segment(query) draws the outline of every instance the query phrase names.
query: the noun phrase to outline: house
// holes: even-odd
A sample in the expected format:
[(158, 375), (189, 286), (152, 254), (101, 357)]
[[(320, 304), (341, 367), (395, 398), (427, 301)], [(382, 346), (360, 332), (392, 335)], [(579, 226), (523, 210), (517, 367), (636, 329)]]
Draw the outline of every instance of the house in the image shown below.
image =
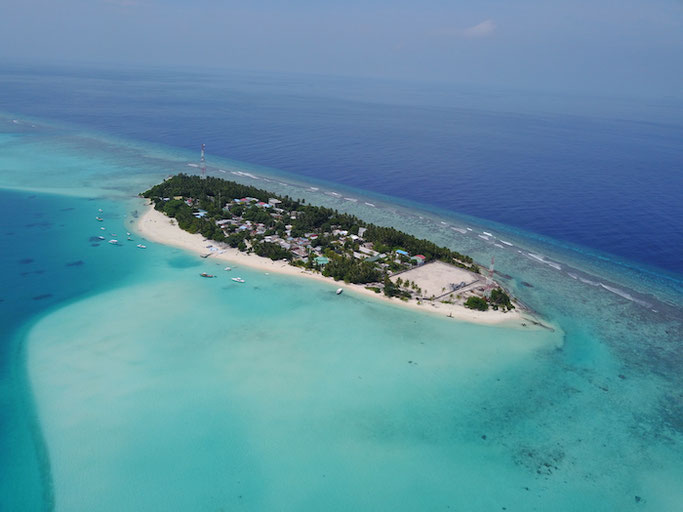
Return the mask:
[(291, 250), (292, 253), (301, 258), (302, 258), (306, 257), (308, 253), (307, 252), (303, 247), (296, 247)]
[(395, 251), (398, 254), (404, 256), (409, 257), (409, 253), (403, 250), (399, 249)]
[(424, 264), (426, 259), (425, 256), (421, 255), (416, 255), (411, 258), (412, 261), (416, 261), (415, 262), (418, 266)]
[(329, 263), (329, 258), (328, 258), (324, 256), (320, 256), (315, 258), (315, 262), (319, 265), (325, 265)]
[(274, 207), (277, 207), (277, 205), (281, 204), (281, 201), (275, 198), (269, 198), (268, 203)]
[(373, 250), (372, 248), (368, 248), (366, 243), (359, 248), (359, 252), (363, 253), (369, 256), (373, 257), (379, 254), (378, 252)]
[(367, 229), (368, 228), (362, 227), (361, 226), (358, 230), (358, 236), (362, 238)]

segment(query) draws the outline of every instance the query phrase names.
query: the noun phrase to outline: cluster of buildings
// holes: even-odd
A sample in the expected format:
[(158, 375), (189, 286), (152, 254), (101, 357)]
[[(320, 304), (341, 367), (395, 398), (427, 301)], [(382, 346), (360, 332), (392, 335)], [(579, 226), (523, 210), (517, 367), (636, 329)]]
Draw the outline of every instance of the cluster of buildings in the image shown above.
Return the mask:
[[(291, 222), (296, 220), (298, 212), (285, 210), (280, 207), (281, 201), (271, 197), (267, 203), (252, 197), (235, 198), (223, 209), (229, 212), (234, 205), (253, 206), (264, 209), (276, 221), (286, 222), (284, 232), (275, 233), (273, 229), (264, 223), (244, 219), (240, 216), (215, 221), (227, 236), (235, 232), (243, 231), (249, 234), (249, 239), (255, 237), (264, 242), (276, 244), (291, 253), (295, 260), (300, 260), (306, 263), (312, 258), (318, 265), (325, 265), (330, 261), (324, 254), (323, 248), (315, 241), (323, 235), (332, 238), (330, 245), (334, 246), (336, 252), (345, 253), (354, 258), (378, 263), (378, 265), (386, 268), (389, 260), (393, 259), (397, 263), (408, 263), (412, 265), (423, 265), (426, 258), (422, 255), (410, 256), (405, 250), (396, 250), (390, 257), (385, 253), (380, 253), (374, 249), (372, 242), (366, 242), (363, 238), (366, 228), (360, 227), (357, 234), (352, 234), (345, 230), (334, 228), (329, 232), (324, 233), (308, 232), (300, 236), (293, 236), (292, 231), (294, 226)], [(194, 215), (201, 215), (206, 213), (200, 210)]]

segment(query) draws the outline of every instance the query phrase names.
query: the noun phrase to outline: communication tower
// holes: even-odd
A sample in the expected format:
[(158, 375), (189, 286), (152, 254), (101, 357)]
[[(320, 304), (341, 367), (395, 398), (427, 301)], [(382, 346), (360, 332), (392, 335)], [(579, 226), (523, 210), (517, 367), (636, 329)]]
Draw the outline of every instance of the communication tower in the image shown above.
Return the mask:
[(201, 148), (200, 168), (201, 172), (201, 179), (205, 179), (206, 177), (206, 173), (205, 152), (205, 144), (202, 143)]

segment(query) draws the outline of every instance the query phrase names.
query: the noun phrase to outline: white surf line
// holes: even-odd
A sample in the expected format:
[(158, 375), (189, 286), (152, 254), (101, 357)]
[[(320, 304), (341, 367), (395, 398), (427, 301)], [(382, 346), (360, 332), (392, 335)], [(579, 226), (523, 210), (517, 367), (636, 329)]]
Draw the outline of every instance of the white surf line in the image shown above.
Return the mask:
[(463, 234), (466, 234), (467, 232), (467, 230), (463, 228), (459, 228), (451, 226), (451, 229), (455, 231), (459, 232)]
[(260, 179), (259, 177), (247, 172), (243, 171), (238, 171), (234, 174), (236, 174), (240, 176), (247, 177), (255, 180), (259, 180)]
[(442, 221), (439, 222), (443, 225), (447, 225), (446, 226), (448, 225), (446, 222)]
[(329, 191), (330, 192), (325, 192), (326, 195), (329, 195), (335, 197), (341, 197), (341, 194), (339, 194), (335, 192)]
[[(634, 297), (627, 292), (621, 289), (600, 282), (589, 280), (571, 273), (568, 273), (569, 276), (573, 278), (578, 280), (583, 283), (595, 287), (599, 287), (604, 289), (612, 293), (625, 299), (645, 307), (651, 308), (652, 304)], [(652, 311), (656, 312), (655, 310)]]
[(308, 190), (315, 191), (319, 191), (319, 188), (315, 187), (308, 187)]
[(532, 253), (527, 253), (529, 257), (547, 265), (558, 270), (562, 270), (562, 268), (560, 264), (545, 259), (543, 256)]
[(485, 236), (480, 234), (481, 235), (476, 235), (479, 237), (485, 240), (490, 241), (489, 237)]
[(489, 237), (493, 237), (492, 233), (486, 232), (487, 231), (482, 231), (483, 234), (489, 236)]
[(466, 227), (466, 230), (469, 231), (473, 231), (472, 228), (468, 227)]
[(497, 243), (492, 244), (497, 247), (502, 248), (504, 249), (505, 247)]
[(359, 201), (358, 200), (354, 198), (344, 197), (342, 198), (348, 201), (355, 202)]
[(187, 166), (189, 167), (198, 168), (199, 166), (198, 164), (190, 163), (188, 163)]
[(366, 202), (364, 204), (366, 205), (374, 208), (376, 206), (372, 203)]
[(501, 239), (498, 240), (503, 244), (507, 245), (508, 246), (513, 246), (513, 244), (509, 242), (505, 241)]
[(226, 171), (221, 169), (217, 169), (220, 171), (218, 172), (225, 173), (226, 173)]

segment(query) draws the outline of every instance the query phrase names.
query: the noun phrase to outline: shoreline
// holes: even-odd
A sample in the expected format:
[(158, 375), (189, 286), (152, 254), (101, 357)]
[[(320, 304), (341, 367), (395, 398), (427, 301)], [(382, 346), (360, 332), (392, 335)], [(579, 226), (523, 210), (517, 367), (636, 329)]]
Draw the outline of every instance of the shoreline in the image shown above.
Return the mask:
[[(471, 310), (459, 305), (425, 302), (420, 304), (414, 299), (404, 301), (379, 294), (359, 284), (348, 284), (292, 265), (282, 260), (275, 261), (252, 254), (242, 252), (235, 248), (228, 247), (218, 252), (210, 252), (211, 259), (244, 266), (255, 270), (311, 279), (344, 289), (344, 290), (400, 307), (406, 307), (412, 310), (472, 323), (529, 329), (538, 328), (535, 320), (525, 317), (519, 309), (507, 312), (489, 310), (485, 312)], [(193, 252), (200, 256), (207, 253), (207, 242), (201, 234), (191, 234), (181, 229), (166, 215), (156, 210), (145, 200), (145, 211), (139, 216), (134, 229), (147, 240)], [(213, 242), (215, 247), (219, 243)]]

